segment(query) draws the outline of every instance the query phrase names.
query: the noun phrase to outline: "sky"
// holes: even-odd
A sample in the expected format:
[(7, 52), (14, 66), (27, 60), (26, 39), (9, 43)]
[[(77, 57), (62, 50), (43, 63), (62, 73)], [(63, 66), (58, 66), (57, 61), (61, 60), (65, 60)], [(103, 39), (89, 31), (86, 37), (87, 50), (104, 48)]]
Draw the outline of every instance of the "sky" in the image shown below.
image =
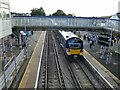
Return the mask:
[(11, 12), (24, 13), (30, 13), (32, 8), (38, 8), (42, 7), (45, 11), (45, 12), (47, 15), (52, 14), (58, 10), (59, 9), (66, 13), (67, 14), (69, 14), (70, 13), (75, 15), (76, 16), (90, 17), (95, 16), (95, 17), (104, 16), (109, 16), (117, 13), (118, 11), (118, 3), (120, 0), (9, 0), (10, 4), (10, 10)]

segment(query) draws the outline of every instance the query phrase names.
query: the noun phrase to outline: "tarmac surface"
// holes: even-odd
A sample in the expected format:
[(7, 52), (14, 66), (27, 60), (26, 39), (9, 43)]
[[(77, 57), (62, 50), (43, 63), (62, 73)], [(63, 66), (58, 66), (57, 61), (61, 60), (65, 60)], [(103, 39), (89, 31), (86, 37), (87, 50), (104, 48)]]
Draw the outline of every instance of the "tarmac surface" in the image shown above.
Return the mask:
[(114, 45), (112, 48), (113, 52), (111, 54), (111, 60), (110, 58), (107, 64), (106, 62), (107, 54), (105, 54), (105, 59), (101, 59), (100, 56), (101, 58), (100, 48), (101, 50), (101, 45), (95, 44), (94, 47), (93, 45), (91, 49), (90, 46), (90, 45), (87, 40), (84, 40), (84, 49), (89, 53), (97, 60), (106, 68), (112, 73), (119, 79), (120, 79), (120, 58), (119, 60), (120, 56), (120, 41), (119, 44)]

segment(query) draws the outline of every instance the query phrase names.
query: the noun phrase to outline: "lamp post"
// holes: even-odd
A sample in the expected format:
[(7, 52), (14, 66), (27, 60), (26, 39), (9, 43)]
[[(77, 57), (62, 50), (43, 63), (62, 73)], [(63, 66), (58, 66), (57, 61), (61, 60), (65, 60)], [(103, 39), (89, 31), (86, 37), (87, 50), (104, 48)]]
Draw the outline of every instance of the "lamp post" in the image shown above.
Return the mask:
[(21, 32), (20, 30), (19, 37), (19, 43), (20, 53), (22, 50), (22, 45), (21, 36)]
[(26, 49), (25, 47), (26, 55), (26, 59), (28, 59), (28, 52), (27, 48), (28, 50), (27, 40), (26, 31), (27, 31), (26, 27), (27, 23), (25, 20), (26, 18), (24, 16), (24, 23), (25, 21), (24, 25), (24, 29), (25, 35), (24, 34), (25, 41), (25, 45)]
[(109, 40), (110, 42), (109, 43), (108, 52), (106, 60), (106, 64), (108, 64), (109, 61), (110, 63), (111, 57), (110, 50), (112, 42), (112, 35), (113, 31), (111, 29), (110, 39)]
[(105, 51), (104, 46), (101, 46), (101, 57), (99, 58), (104, 59), (105, 59), (105, 55), (104, 57), (105, 54)]
[(4, 38), (2, 38), (2, 45), (3, 57), (4, 57), (3, 60), (3, 69), (4, 67), (5, 66), (7, 62), (6, 57), (6, 50), (5, 45)]
[(9, 35), (10, 47), (11, 56), (13, 56), (13, 51), (12, 44), (12, 40), (11, 35)]

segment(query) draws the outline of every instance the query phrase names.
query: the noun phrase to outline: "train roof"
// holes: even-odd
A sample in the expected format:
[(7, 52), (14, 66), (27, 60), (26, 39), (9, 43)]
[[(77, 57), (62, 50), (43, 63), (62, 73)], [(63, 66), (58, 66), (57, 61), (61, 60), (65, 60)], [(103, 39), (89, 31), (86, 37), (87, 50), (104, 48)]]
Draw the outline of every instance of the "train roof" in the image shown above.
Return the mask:
[(65, 31), (59, 31), (65, 39), (66, 40), (67, 40), (74, 37), (79, 38), (78, 36), (71, 32)]

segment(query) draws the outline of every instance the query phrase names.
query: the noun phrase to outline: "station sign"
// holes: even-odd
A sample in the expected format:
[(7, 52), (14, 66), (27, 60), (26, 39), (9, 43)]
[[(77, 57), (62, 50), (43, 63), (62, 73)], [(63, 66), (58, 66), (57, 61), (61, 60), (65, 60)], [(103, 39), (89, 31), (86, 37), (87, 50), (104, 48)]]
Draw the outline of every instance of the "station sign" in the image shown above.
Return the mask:
[(114, 38), (112, 35), (112, 39), (111, 41), (111, 36), (108, 34), (100, 34), (98, 37), (98, 42), (99, 44), (104, 46), (109, 47), (109, 46), (111, 42), (111, 46), (113, 46), (113, 42)]

